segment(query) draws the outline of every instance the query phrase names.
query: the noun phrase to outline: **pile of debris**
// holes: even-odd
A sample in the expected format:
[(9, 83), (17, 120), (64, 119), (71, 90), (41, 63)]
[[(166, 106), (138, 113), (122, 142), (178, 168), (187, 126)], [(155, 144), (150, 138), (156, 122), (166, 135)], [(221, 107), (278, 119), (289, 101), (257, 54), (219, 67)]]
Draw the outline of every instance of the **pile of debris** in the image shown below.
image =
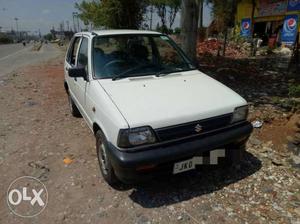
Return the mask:
[[(199, 56), (204, 55), (210, 54), (214, 56), (216, 56), (222, 54), (223, 50), (223, 41), (219, 41), (218, 39), (214, 38), (210, 38), (206, 40), (198, 43), (197, 50)], [(247, 50), (244, 49), (244, 45), (243, 44), (239, 44), (232, 42), (228, 42), (226, 47), (226, 51), (225, 56), (227, 57), (236, 58), (240, 58), (247, 57)]]

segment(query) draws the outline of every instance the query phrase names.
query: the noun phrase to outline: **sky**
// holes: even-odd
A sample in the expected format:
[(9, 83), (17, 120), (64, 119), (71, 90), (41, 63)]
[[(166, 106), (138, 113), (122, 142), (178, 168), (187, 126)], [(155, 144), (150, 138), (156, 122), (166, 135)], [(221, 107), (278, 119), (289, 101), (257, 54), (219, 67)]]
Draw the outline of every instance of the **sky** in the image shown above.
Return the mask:
[[(72, 12), (75, 12), (76, 10), (74, 6), (77, 1), (79, 3), (83, 0), (0, 0), (0, 27), (2, 27), (2, 31), (5, 31), (13, 29), (16, 30), (16, 22), (13, 18), (18, 18), (18, 24), (19, 30), (25, 31), (29, 31), (35, 33), (40, 29), (41, 33), (44, 34), (48, 33), (52, 27), (59, 29), (59, 24), (63, 22), (65, 23), (65, 30), (67, 27), (67, 21), (69, 21), (70, 27), (73, 27), (72, 16)], [(208, 25), (211, 20), (210, 14), (211, 10), (210, 10), (209, 6), (204, 6), (204, 25)], [(180, 23), (180, 13), (178, 13), (173, 27), (178, 27)], [(158, 21), (159, 22), (158, 16), (154, 14), (153, 22), (155, 28)], [(82, 28), (83, 26), (82, 22), (81, 24)]]

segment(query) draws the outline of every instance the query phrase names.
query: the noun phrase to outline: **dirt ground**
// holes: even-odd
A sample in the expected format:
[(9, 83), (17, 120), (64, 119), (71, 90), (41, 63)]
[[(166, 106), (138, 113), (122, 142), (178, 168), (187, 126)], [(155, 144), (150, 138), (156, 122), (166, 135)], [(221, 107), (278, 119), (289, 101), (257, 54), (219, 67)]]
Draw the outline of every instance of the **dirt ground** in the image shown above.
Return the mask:
[[(290, 118), (295, 119), (295, 115), (287, 115), (283, 122), (278, 121), (277, 117), (273, 119), (274, 123), (265, 123), (261, 129), (256, 129), (249, 141), (246, 158), (239, 170), (233, 169), (203, 168), (196, 171), (171, 177), (161, 177), (140, 186), (131, 186), (116, 190), (107, 185), (101, 177), (96, 157), (95, 142), (93, 135), (87, 127), (83, 119), (73, 117), (69, 114), (67, 99), (63, 86), (63, 53), (61, 56), (46, 63), (25, 68), (3, 78), (0, 82), (0, 164), (1, 171), (0, 182), (0, 223), (6, 224), (33, 223), (192, 223), (300, 223), (300, 177), (299, 168), (291, 161), (294, 157), (285, 147), (285, 142), (272, 141), (274, 135), (268, 133), (275, 128), (280, 136), (290, 134), (292, 128), (284, 128), (286, 133), (276, 127), (287, 126)], [(10, 183), (19, 176), (33, 176), (39, 178), (47, 187), (49, 199), (46, 209), (38, 216), (28, 219), (15, 216), (8, 208), (6, 201), (6, 192)], [(261, 113), (261, 106), (253, 103), (250, 116), (253, 120), (257, 118), (256, 113)], [(75, 159), (69, 165), (65, 165), (63, 161), (67, 157)], [(281, 112), (278, 117), (282, 116)]]

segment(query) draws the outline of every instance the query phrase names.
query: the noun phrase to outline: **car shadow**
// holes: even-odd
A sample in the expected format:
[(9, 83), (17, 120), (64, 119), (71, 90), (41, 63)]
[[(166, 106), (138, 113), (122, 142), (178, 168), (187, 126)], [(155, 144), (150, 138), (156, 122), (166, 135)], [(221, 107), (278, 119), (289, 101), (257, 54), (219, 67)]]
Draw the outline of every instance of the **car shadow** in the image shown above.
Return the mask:
[(230, 167), (226, 168), (222, 168), (216, 167), (212, 169), (211, 167), (203, 167), (194, 171), (174, 176), (165, 176), (154, 179), (152, 181), (136, 186), (129, 196), (131, 200), (145, 208), (155, 208), (189, 200), (193, 198), (220, 190), (226, 186), (239, 181), (257, 172), (262, 166), (260, 160), (253, 155), (247, 152), (243, 163), (241, 164), (240, 169)]

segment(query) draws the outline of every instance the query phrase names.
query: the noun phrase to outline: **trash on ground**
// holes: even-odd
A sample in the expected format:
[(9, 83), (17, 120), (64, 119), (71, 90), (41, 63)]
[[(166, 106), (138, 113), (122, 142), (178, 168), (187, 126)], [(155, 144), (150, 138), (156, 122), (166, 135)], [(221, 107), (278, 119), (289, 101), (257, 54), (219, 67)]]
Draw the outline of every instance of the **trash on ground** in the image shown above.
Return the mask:
[(257, 120), (252, 122), (252, 126), (255, 128), (261, 128), (263, 124), (263, 122)]
[(63, 161), (65, 165), (68, 165), (70, 164), (75, 160), (70, 157), (65, 157)]

